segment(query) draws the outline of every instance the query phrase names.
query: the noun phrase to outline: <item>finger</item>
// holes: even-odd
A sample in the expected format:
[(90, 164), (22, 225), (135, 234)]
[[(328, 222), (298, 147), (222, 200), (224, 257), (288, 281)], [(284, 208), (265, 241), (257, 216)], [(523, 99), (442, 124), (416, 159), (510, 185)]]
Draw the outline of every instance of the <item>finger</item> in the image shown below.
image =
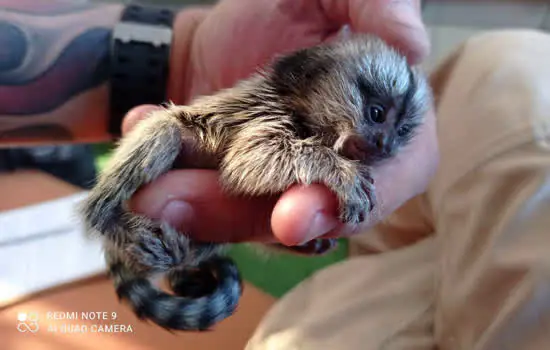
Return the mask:
[(177, 104), (183, 104), (187, 103), (190, 97), (189, 92), (189, 87), (192, 65), (188, 60), (190, 56), (189, 50), (192, 48), (195, 34), (197, 29), (212, 11), (213, 5), (210, 4), (206, 5), (198, 5), (186, 6), (185, 10), (179, 11), (174, 22), (174, 45), (172, 45), (170, 57), (170, 73), (168, 79), (167, 96), (169, 100)]
[(337, 220), (337, 213), (338, 207), (336, 197), (325, 186), (319, 185), (311, 185), (309, 186), (293, 186), (282, 195), (274, 208), (271, 220), (273, 232), (278, 241), (289, 246), (300, 244), (324, 235), (337, 229), (341, 229), (343, 225)]
[(176, 170), (163, 175), (153, 183), (146, 186), (135, 195), (130, 204), (131, 210), (157, 220), (161, 220), (169, 223), (180, 231), (191, 235), (194, 239), (213, 242), (240, 242), (247, 241), (280, 242), (291, 245), (299, 243), (307, 236), (320, 236), (334, 228), (335, 218), (326, 226), (316, 224), (316, 231), (312, 231), (311, 226), (307, 221), (320, 211), (329, 213), (334, 210), (334, 203), (329, 191), (321, 186), (309, 188), (301, 187), (289, 190), (281, 200), (275, 197), (241, 198), (228, 196), (221, 189), (217, 172), (209, 170)]
[(416, 0), (319, 0), (324, 12), (329, 19), (342, 25), (350, 24), (353, 31), (375, 34), (407, 56), (410, 62), (414, 64), (418, 63), (428, 55), (430, 50), (430, 44), (427, 32), (421, 18), (420, 2)]
[(270, 198), (262, 198), (244, 199), (227, 196), (221, 191), (217, 171), (192, 169), (194, 170), (174, 170), (158, 178), (155, 182), (144, 187), (132, 198), (130, 205), (131, 210), (157, 220), (167, 222), (180, 231), (190, 235), (197, 240), (217, 242), (236, 242), (252, 240), (274, 240), (269, 225), (269, 219), (276, 199)]
[(123, 135), (127, 133), (140, 121), (149, 116), (151, 112), (161, 109), (161, 107), (154, 105), (141, 105), (130, 110), (126, 115), (123, 120), (122, 127), (122, 131)]

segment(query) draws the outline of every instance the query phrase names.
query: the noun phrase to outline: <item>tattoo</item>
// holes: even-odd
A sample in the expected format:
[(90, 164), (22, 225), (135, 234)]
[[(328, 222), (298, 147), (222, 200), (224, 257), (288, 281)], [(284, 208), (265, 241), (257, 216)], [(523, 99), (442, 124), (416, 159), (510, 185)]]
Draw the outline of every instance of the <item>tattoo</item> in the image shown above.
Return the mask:
[[(94, 87), (106, 81), (108, 77), (108, 58), (109, 32), (104, 29), (92, 29), (81, 34), (65, 47), (58, 57), (50, 62), (50, 66), (46, 69), (33, 71), (33, 66), (24, 67), (19, 72), (12, 70), (20, 74), (4, 75), (0, 74), (0, 103), (0, 114), (17, 115), (27, 115), (47, 112), (57, 108), (62, 104), (79, 93)], [(11, 59), (4, 64), (14, 62), (16, 57), (7, 57)]]
[(94, 7), (91, 3), (80, 0), (48, 0), (44, 1), (30, 0), (19, 0), (16, 2), (12, 0), (0, 0), (0, 10), (18, 13), (33, 14), (38, 15), (42, 14), (47, 15), (57, 15), (69, 13), (78, 10), (86, 9)]
[(4, 48), (10, 48), (7, 50), (0, 52), (0, 73), (11, 71), (22, 65), (26, 52), (25, 37), (23, 32), (15, 26), (5, 22), (0, 22), (0, 46)]
[[(8, 10), (0, 9), (0, 47), (6, 47), (10, 50), (0, 55), (0, 115), (30, 115), (52, 111), (76, 95), (106, 82), (108, 75), (108, 64), (109, 44), (111, 29), (100, 25), (101, 7), (88, 5), (84, 7), (81, 6), (67, 13), (68, 9), (51, 8), (49, 13), (33, 14), (22, 14), (22, 6), (19, 13)], [(90, 21), (95, 18), (97, 24), (89, 25)]]

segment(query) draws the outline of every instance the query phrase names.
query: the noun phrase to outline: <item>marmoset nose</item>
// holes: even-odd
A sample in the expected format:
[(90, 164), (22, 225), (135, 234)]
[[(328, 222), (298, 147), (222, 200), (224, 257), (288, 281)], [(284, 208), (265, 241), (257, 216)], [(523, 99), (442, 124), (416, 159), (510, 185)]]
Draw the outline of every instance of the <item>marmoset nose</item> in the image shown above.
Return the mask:
[(382, 133), (380, 133), (376, 135), (376, 140), (375, 138), (376, 146), (377, 148), (382, 151), (386, 149), (387, 147), (388, 141), (389, 141), (387, 136)]
[(385, 154), (390, 154), (392, 153), (393, 141), (392, 137), (383, 134), (383, 133), (379, 133), (381, 134), (376, 135), (375, 142), (377, 149), (381, 152)]

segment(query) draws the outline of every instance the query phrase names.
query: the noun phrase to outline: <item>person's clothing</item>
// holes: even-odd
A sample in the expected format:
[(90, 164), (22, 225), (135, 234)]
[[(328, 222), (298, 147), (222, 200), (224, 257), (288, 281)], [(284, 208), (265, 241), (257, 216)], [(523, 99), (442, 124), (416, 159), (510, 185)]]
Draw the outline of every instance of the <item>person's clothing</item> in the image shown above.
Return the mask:
[(267, 314), (248, 343), (246, 350), (348, 350), (352, 349), (417, 350), (435, 349), (456, 350), (550, 350), (550, 35), (528, 30), (487, 32), (467, 40), (432, 76), (437, 100), (438, 131), (441, 155), (440, 167), (427, 192), (409, 202), (385, 222), (359, 238), (370, 252), (324, 269), (283, 297)]

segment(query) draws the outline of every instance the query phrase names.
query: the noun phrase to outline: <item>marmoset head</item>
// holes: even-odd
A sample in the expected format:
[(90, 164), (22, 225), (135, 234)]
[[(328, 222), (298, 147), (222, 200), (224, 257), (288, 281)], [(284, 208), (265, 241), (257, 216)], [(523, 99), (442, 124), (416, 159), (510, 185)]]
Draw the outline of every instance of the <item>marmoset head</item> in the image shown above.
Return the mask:
[(417, 128), (421, 123), (429, 105), (431, 95), (426, 80), (418, 70), (409, 66), (405, 58), (378, 38), (370, 35), (356, 35), (351, 38), (298, 51), (293, 54), (281, 58), (272, 65), (272, 83), (277, 92), (289, 106), (296, 124), (302, 128), (303, 138), (313, 135), (326, 135), (326, 143), (348, 158), (370, 162), (386, 159), (392, 156), (415, 135)]

